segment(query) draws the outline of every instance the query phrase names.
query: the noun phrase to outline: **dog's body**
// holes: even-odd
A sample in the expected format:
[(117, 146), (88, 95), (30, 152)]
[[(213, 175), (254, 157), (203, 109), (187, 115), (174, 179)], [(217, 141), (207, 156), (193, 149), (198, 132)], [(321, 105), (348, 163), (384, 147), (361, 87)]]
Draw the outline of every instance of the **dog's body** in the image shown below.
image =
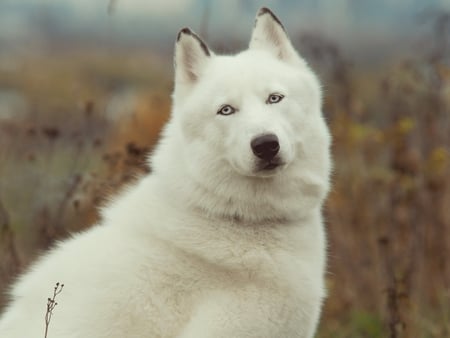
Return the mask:
[(65, 284), (49, 327), (49, 338), (112, 338), (116, 337), (243, 338), (309, 338), (314, 335), (324, 294), (325, 244), (321, 207), (329, 187), (330, 160), (329, 153), (330, 137), (321, 113), (321, 91), (315, 76), (294, 50), (277, 18), (268, 9), (262, 9), (258, 14), (249, 49), (235, 56), (215, 56), (197, 36), (187, 29), (181, 30), (176, 43), (176, 73), (172, 117), (151, 160), (153, 173), (131, 187), (104, 210), (102, 224), (59, 245), (45, 256), (22, 277), (12, 290), (12, 301), (0, 321), (0, 338), (43, 338), (46, 301), (56, 281)]

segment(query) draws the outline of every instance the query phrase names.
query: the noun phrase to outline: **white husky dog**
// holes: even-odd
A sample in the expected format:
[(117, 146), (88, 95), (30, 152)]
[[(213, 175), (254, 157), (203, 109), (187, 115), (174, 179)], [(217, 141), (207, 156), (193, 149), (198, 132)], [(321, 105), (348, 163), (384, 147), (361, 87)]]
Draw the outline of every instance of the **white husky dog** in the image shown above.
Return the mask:
[(43, 338), (46, 300), (56, 282), (64, 283), (49, 328), (48, 338), (176, 337), (181, 338), (311, 338), (316, 329), (325, 292), (324, 283), (326, 247), (321, 209), (328, 190), (331, 163), (329, 154), (330, 136), (321, 112), (321, 90), (317, 78), (292, 46), (281, 23), (269, 9), (262, 8), (258, 13), (248, 50), (233, 56), (217, 56), (187, 27), (179, 32), (175, 48), (176, 73), (172, 117), (151, 160), (153, 172), (125, 191), (103, 211), (101, 224), (60, 244), (39, 260), (14, 286), (11, 293), (12, 300), (0, 322), (0, 338)]

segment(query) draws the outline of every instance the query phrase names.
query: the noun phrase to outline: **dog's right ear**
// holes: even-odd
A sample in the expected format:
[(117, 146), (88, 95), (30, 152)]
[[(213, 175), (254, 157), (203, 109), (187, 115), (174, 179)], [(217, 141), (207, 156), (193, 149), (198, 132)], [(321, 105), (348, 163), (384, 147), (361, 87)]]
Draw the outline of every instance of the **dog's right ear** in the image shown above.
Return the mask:
[(290, 40), (281, 22), (270, 9), (263, 7), (258, 12), (256, 16), (255, 23), (249, 47), (251, 49), (260, 49), (268, 51), (280, 60), (293, 63), (304, 63), (299, 56), (292, 45)]
[(204, 67), (212, 54), (206, 44), (193, 32), (188, 28), (183, 28), (178, 34), (175, 49), (175, 78), (176, 86), (183, 85), (192, 85), (197, 82), (202, 73)]

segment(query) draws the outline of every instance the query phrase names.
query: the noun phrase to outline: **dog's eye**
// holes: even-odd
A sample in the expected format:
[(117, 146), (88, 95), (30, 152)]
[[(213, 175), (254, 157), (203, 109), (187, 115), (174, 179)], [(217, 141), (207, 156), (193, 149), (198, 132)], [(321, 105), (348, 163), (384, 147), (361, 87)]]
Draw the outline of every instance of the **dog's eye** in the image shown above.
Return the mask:
[(229, 105), (223, 105), (219, 110), (217, 113), (217, 114), (224, 115), (230, 115), (236, 112), (236, 109)]
[(266, 101), (267, 104), (274, 104), (280, 102), (284, 97), (283, 95), (279, 94), (270, 94)]

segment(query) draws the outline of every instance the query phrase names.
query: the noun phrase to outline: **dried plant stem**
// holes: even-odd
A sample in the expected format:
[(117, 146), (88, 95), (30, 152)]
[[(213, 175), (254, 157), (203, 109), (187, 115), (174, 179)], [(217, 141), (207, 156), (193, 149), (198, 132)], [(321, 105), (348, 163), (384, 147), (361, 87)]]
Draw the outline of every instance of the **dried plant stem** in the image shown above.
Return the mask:
[(62, 290), (64, 286), (64, 284), (59, 284), (61, 283), (57, 282), (54, 288), (53, 294), (53, 298), (48, 298), (47, 303), (47, 309), (45, 317), (45, 333), (44, 338), (47, 338), (48, 334), (48, 330), (52, 315), (53, 315), (53, 311), (57, 304), (56, 300), (56, 296), (61, 293)]

